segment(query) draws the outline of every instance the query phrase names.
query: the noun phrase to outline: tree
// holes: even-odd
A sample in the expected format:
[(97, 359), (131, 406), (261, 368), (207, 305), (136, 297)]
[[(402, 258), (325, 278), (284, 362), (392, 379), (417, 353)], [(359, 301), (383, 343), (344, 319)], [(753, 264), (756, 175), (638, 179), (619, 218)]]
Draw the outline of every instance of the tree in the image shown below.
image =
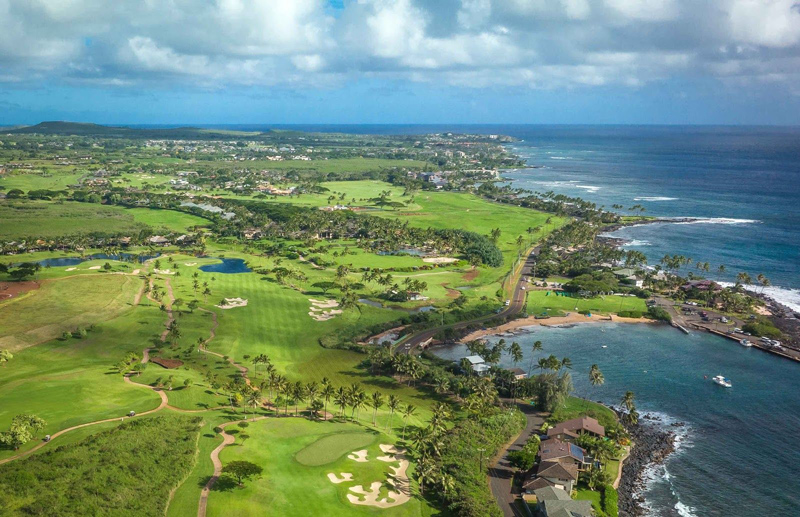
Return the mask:
[(509, 463), (515, 468), (522, 471), (526, 471), (533, 467), (539, 448), (539, 438), (535, 434), (526, 444), (522, 449), (515, 451), (508, 452)]
[(604, 383), (604, 375), (600, 370), (597, 364), (593, 364), (590, 368), (589, 375), (589, 379), (591, 384), (595, 387), (602, 386)]
[(414, 415), (416, 411), (415, 405), (408, 404), (402, 410), (404, 422), (402, 433), (402, 439), (405, 439), (405, 432), (407, 424), (408, 418)]
[(46, 422), (37, 416), (30, 414), (21, 414), (16, 416), (12, 419), (9, 431), (0, 434), (0, 443), (12, 447), (16, 450), (22, 445), (33, 439), (35, 433), (41, 430), (46, 426)]
[(390, 410), (390, 418), (387, 424), (386, 430), (388, 430), (392, 423), (393, 413), (399, 408), (400, 404), (400, 400), (395, 394), (390, 394), (387, 401), (387, 406)]
[(263, 471), (262, 467), (249, 461), (238, 460), (230, 462), (222, 468), (222, 472), (235, 477), (239, 486), (243, 486), (244, 481), (256, 476), (259, 476)]
[(325, 420), (327, 420), (327, 404), (335, 394), (335, 390), (330, 383), (324, 383), (322, 387), (320, 394), (324, 401), (323, 410), (325, 414)]
[(383, 395), (377, 391), (372, 393), (370, 401), (370, 405), (373, 409), (373, 414), (372, 425), (375, 426), (376, 424), (376, 417), (377, 411), (383, 404)]
[(531, 357), (529, 365), (528, 376), (530, 377), (533, 365), (534, 357), (536, 353), (542, 350), (542, 342), (538, 340), (533, 343), (531, 350)]
[(5, 349), (1, 350), (0, 351), (0, 363), (4, 368), (6, 364), (6, 363), (10, 361), (13, 357), (13, 355), (9, 350)]
[(246, 401), (247, 405), (252, 406), (255, 414), (256, 409), (261, 405), (262, 399), (260, 391), (253, 389), (247, 395)]

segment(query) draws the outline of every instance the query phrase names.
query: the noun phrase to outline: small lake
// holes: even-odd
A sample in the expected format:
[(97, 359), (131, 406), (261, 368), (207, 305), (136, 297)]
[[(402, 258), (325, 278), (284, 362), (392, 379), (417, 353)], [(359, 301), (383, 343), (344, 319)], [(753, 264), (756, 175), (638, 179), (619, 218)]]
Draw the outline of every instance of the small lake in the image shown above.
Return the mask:
[(199, 267), (199, 269), (205, 272), (228, 274), (246, 273), (252, 271), (246, 264), (243, 259), (233, 258), (221, 258), (221, 263), (209, 264)]
[(409, 255), (421, 257), (427, 256), (429, 253), (419, 249), (413, 248), (403, 248), (392, 251), (380, 251), (376, 253), (379, 255)]
[(140, 264), (147, 260), (158, 257), (161, 254), (151, 255), (141, 255), (129, 253), (110, 254), (102, 253), (89, 255), (84, 257), (63, 257), (46, 259), (36, 262), (43, 267), (61, 267), (74, 266), (86, 261), (93, 260), (112, 260), (128, 262), (138, 261)]

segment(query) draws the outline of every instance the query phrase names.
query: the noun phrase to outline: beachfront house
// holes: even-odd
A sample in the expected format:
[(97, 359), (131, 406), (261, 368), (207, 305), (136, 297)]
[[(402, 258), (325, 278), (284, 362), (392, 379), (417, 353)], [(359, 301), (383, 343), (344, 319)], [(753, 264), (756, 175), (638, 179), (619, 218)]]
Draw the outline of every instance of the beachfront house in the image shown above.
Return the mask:
[(572, 500), (567, 492), (559, 488), (551, 487), (544, 487), (534, 491), (537, 502), (537, 511), (540, 516), (545, 517), (591, 517), (593, 513), (591, 502), (587, 500)]
[(527, 376), (527, 374), (523, 369), (516, 367), (512, 368), (507, 369), (512, 375), (515, 381), (519, 381), (524, 380)]
[(559, 423), (547, 431), (548, 438), (554, 438), (565, 441), (571, 441), (577, 438), (581, 434), (588, 434), (592, 436), (601, 438), (605, 437), (605, 428), (595, 419), (588, 416), (578, 418)]
[(526, 475), (526, 479), (522, 486), (524, 492), (531, 493), (541, 488), (552, 487), (563, 489), (567, 494), (571, 493), (574, 486), (578, 479), (578, 469), (576, 464), (563, 463), (555, 461), (543, 461), (531, 469)]
[(475, 355), (466, 357), (470, 364), (473, 371), (479, 375), (482, 375), (488, 371), (490, 367), (487, 365), (482, 357), (478, 355)]
[(563, 441), (557, 438), (550, 438), (542, 441), (539, 452), (540, 462), (548, 462), (553, 461), (568, 464), (574, 464), (579, 470), (583, 470), (589, 467), (589, 461), (584, 450), (575, 444)]

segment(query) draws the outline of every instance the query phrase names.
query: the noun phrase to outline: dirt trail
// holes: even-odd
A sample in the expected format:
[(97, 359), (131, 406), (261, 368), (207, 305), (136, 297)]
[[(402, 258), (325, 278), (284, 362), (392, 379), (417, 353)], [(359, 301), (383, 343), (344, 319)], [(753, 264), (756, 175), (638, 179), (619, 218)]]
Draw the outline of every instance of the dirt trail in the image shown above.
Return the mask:
[[(218, 321), (217, 314), (213, 311), (202, 308), (198, 308), (199, 311), (206, 312), (212, 315), (212, 325), (209, 338), (205, 340), (199, 348), (201, 352), (221, 358), (224, 358), (224, 355), (216, 352), (211, 351), (206, 348), (207, 344), (216, 337), (216, 330), (218, 326)], [(237, 363), (230, 357), (227, 360), (231, 365), (239, 371), (244, 378), (247, 385), (256, 389), (258, 388), (251, 384), (251, 381), (247, 375), (249, 369)]]
[(223, 438), (223, 442), (213, 450), (210, 456), (214, 469), (213, 474), (201, 491), (200, 501), (199, 499), (197, 517), (205, 517), (207, 508), (207, 502), (210, 491), (216, 483), (221, 475), (223, 466), (219, 458), (221, 451), (227, 446), (235, 442), (234, 436), (226, 433), (225, 428), (245, 421), (249, 422), (261, 420), (267, 418), (267, 416), (255, 417), (249, 420), (240, 420), (224, 423), (219, 426), (222, 430), (221, 434)]

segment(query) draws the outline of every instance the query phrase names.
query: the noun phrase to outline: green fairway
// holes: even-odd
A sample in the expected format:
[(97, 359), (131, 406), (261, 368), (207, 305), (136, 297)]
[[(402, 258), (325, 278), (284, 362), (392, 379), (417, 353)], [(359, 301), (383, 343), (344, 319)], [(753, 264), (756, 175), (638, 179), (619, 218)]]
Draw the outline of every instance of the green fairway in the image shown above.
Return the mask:
[(44, 201), (7, 200), (0, 203), (0, 240), (39, 239), (47, 239), (93, 233), (106, 234), (132, 233), (137, 232), (148, 226), (167, 231), (185, 231), (189, 226), (208, 225), (208, 220), (189, 214), (168, 210), (153, 210), (145, 208), (127, 209), (121, 207), (87, 203), (70, 202), (56, 203)]
[(528, 291), (527, 295), (528, 313), (534, 315), (546, 313), (553, 316), (566, 312), (587, 312), (608, 314), (623, 311), (630, 311), (647, 312), (647, 307), (644, 299), (632, 296), (622, 296), (612, 295), (585, 299), (581, 298), (556, 295), (556, 291), (538, 291)]
[[(380, 433), (372, 433), (372, 445), (365, 445), (361, 428), (352, 424), (336, 422), (316, 422), (294, 418), (270, 418), (250, 424), (245, 433), (250, 436), (244, 441), (237, 437), (237, 443), (225, 449), (219, 457), (224, 464), (236, 460), (244, 460), (256, 463), (264, 469), (263, 475), (238, 487), (223, 482), (221, 490), (213, 490), (209, 496), (208, 517), (235, 515), (240, 516), (263, 515), (265, 508), (269, 508), (271, 514), (285, 516), (325, 515), (336, 516), (362, 515), (413, 516), (425, 516), (437, 513), (421, 499), (413, 497), (406, 503), (390, 508), (383, 509), (351, 504), (346, 497), (351, 486), (360, 485), (368, 486), (375, 481), (385, 482), (392, 464), (376, 459), (383, 454), (377, 445), (394, 443), (394, 438)], [(368, 462), (357, 462), (344, 456), (322, 465), (304, 465), (296, 460), (298, 453), (321, 440), (330, 440), (332, 436), (340, 436), (336, 441), (337, 451), (350, 452), (366, 448)], [(339, 475), (344, 472), (353, 474), (353, 481), (334, 485), (328, 478), (327, 473)], [(349, 447), (346, 439), (349, 435), (354, 438)], [(387, 489), (383, 485), (380, 496), (385, 496)]]

